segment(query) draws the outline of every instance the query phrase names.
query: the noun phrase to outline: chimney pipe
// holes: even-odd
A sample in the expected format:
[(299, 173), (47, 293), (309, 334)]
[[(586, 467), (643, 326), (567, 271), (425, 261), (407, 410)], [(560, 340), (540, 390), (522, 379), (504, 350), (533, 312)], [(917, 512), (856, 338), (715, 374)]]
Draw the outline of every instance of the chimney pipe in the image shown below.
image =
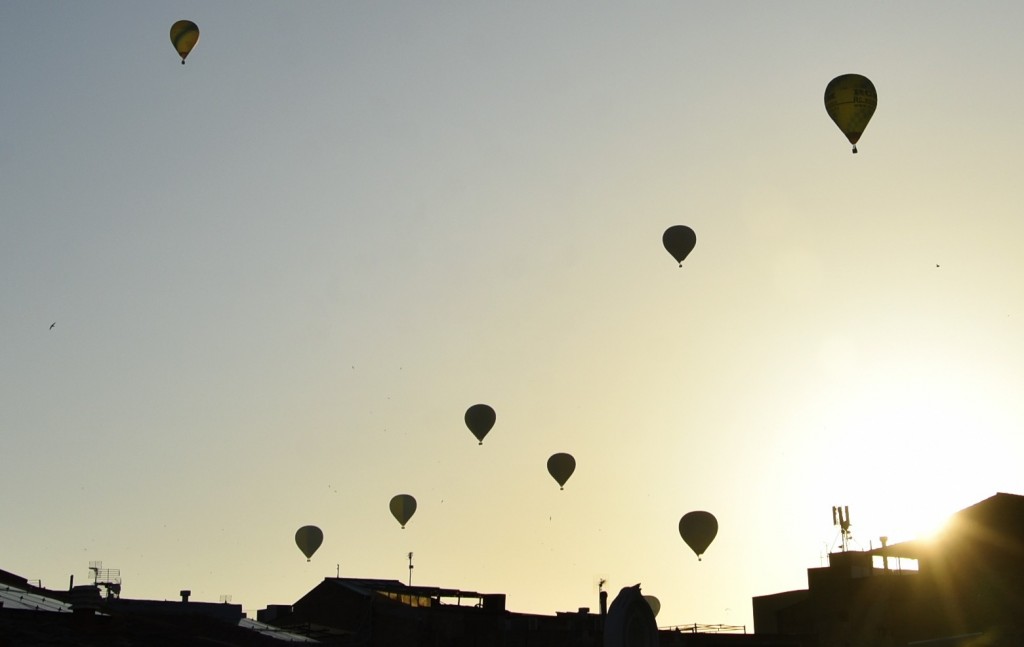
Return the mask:
[(183, 603), (187, 603), (189, 600), (189, 596), (191, 595), (191, 591), (189, 590), (181, 590), (180, 593), (182, 599), (181, 600)]

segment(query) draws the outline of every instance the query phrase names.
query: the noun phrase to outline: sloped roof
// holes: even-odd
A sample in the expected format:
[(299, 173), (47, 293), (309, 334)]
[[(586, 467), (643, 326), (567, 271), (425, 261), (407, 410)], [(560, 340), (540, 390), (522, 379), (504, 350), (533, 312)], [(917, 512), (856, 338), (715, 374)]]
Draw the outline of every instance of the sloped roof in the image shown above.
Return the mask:
[(242, 618), (239, 622), (239, 627), (253, 631), (275, 639), (287, 642), (320, 643), (320, 642), (309, 637), (287, 631), (278, 627), (246, 618)]
[[(9, 610), (44, 612), (71, 616), (73, 611), (72, 605), (49, 594), (48, 590), (27, 584), (27, 580), (6, 571), (1, 571), (2, 581), (11, 583), (0, 583), (0, 609)], [(259, 644), (264, 644), (264, 638), (287, 642), (318, 643), (316, 640), (243, 617), (235, 624), (238, 628), (262, 637)], [(184, 603), (160, 601), (117, 600), (123, 615), (132, 618), (149, 618), (153, 607), (180, 606)], [(51, 638), (55, 636), (76, 635), (69, 626), (61, 623), (32, 621), (26, 618), (49, 618), (53, 616), (39, 616), (33, 614), (20, 621), (18, 628), (23, 630), (27, 627), (39, 625), (36, 637), (41, 640), (45, 637)], [(105, 625), (97, 630), (102, 635), (106, 632), (112, 632), (112, 636), (123, 637), (119, 631), (127, 635), (135, 631), (149, 631), (143, 624), (138, 627), (112, 628)], [(192, 620), (182, 619), (181, 624), (173, 626), (188, 635), (187, 626)], [(188, 603), (190, 607), (196, 608), (205, 603)], [(23, 638), (27, 636), (23, 631), (19, 636)], [(160, 624), (166, 630), (167, 624)], [(98, 616), (108, 616), (99, 612)]]
[(484, 594), (471, 591), (438, 587), (422, 586), (413, 586), (407, 585), (397, 580), (370, 579), (358, 578), (325, 578), (325, 582), (330, 582), (366, 596), (374, 592), (398, 593), (398, 594), (439, 598), (443, 597), (454, 598), (483, 598)]
[(909, 540), (870, 550), (865, 552), (871, 555), (890, 557), (914, 559), (920, 560), (928, 555), (933, 546), (932, 542), (925, 540)]
[(917, 559), (926, 558), (941, 546), (952, 541), (967, 539), (1005, 547), (1018, 548), (1024, 544), (1024, 496), (999, 492), (994, 495), (954, 513), (942, 534), (932, 539), (918, 539), (897, 543), (867, 551), (871, 555)]
[(70, 605), (56, 598), (33, 592), (6, 584), (0, 584), (0, 600), (4, 609), (13, 609), (47, 611), (61, 613), (70, 613), (72, 610)]

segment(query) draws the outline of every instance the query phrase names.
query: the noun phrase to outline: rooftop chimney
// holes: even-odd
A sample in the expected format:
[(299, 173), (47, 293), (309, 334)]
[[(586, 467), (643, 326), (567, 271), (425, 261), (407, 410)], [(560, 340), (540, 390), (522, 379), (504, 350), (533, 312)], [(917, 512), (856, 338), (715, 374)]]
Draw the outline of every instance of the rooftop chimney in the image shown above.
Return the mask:
[(181, 590), (180, 592), (181, 598), (182, 603), (187, 603), (191, 594), (191, 590)]

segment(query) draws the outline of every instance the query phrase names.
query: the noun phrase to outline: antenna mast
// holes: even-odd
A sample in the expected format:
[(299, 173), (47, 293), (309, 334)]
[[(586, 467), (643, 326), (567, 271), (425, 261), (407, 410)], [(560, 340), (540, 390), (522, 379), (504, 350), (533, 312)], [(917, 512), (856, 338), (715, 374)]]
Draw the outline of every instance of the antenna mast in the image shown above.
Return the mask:
[(106, 591), (106, 597), (120, 598), (121, 588), (121, 578), (119, 569), (104, 569), (102, 561), (90, 561), (89, 565), (89, 569), (92, 573), (94, 586), (103, 587)]
[(833, 525), (840, 528), (842, 552), (846, 552), (849, 547), (849, 541), (852, 536), (850, 529), (851, 524), (850, 519), (849, 506), (832, 506)]
[(409, 581), (408, 579), (409, 586), (411, 586), (412, 572), (414, 567), (412, 562), (413, 556), (413, 552), (410, 551), (408, 554), (409, 566), (408, 565), (409, 571)]

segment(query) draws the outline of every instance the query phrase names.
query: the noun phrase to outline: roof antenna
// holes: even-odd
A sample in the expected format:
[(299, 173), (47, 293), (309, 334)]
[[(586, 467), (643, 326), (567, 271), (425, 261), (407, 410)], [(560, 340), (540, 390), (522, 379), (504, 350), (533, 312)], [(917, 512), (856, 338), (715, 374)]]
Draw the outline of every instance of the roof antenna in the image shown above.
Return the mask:
[(413, 556), (413, 552), (410, 551), (408, 554), (409, 566), (409, 581), (408, 579), (409, 586), (411, 586), (412, 572), (414, 567), (412, 562)]
[(122, 583), (119, 569), (104, 569), (102, 561), (89, 561), (89, 570), (92, 571), (94, 586), (104, 588), (106, 593), (106, 598), (119, 598), (120, 596)]
[(848, 551), (849, 547), (849, 541), (852, 536), (850, 529), (850, 515), (848, 506), (833, 506), (832, 510), (833, 520), (833, 524), (840, 527), (842, 552)]

